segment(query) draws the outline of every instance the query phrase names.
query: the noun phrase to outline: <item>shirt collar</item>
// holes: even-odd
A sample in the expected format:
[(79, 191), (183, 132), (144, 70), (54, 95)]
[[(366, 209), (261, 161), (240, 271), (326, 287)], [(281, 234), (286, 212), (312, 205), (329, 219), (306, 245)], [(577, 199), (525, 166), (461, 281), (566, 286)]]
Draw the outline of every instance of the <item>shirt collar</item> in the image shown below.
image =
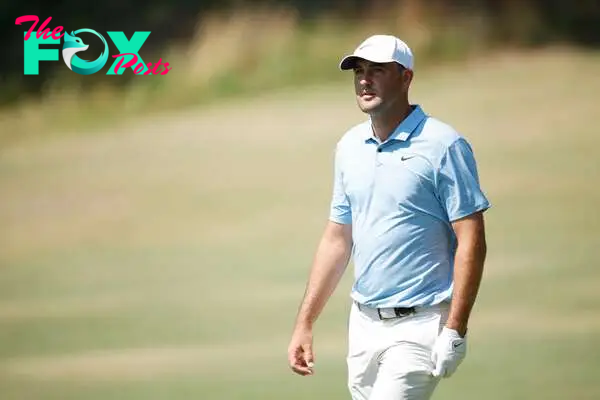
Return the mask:
[[(397, 140), (406, 141), (420, 124), (427, 116), (420, 105), (416, 104), (415, 105), (411, 105), (412, 111), (396, 128), (389, 137), (387, 141)], [(365, 141), (373, 140), (378, 141), (374, 135), (370, 121), (365, 134)]]

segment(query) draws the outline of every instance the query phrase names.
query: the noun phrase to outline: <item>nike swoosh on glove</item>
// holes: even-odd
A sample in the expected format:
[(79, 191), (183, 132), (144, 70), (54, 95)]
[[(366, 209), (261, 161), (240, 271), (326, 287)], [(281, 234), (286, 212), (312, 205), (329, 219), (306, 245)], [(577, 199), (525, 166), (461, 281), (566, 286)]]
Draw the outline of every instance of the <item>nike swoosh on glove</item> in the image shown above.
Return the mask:
[(466, 337), (461, 337), (456, 330), (451, 329), (444, 327), (437, 338), (432, 350), (431, 359), (433, 363), (434, 367), (432, 374), (436, 377), (441, 377), (445, 378), (449, 377), (453, 374), (464, 359), (466, 355), (467, 345)]

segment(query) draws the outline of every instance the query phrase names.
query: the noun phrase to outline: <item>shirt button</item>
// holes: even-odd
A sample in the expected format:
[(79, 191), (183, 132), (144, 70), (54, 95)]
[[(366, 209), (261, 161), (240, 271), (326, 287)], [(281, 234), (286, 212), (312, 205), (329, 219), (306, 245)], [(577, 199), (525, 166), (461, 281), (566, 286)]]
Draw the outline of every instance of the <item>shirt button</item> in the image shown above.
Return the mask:
[(382, 152), (382, 148), (378, 148), (377, 151), (377, 152), (381, 153)]

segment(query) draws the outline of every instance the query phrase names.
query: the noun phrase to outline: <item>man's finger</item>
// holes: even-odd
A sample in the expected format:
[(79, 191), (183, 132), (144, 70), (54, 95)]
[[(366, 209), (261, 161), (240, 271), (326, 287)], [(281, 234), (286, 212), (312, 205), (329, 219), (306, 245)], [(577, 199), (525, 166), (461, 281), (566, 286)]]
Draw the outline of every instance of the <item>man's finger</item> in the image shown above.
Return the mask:
[(455, 372), (457, 368), (457, 364), (456, 363), (452, 363), (451, 365), (447, 367), (445, 373), (445, 377), (449, 377), (453, 375)]
[(307, 365), (315, 363), (314, 362), (314, 356), (313, 354), (311, 345), (305, 345), (303, 346), (304, 360)]
[(301, 363), (296, 363), (291, 366), (293, 371), (301, 375), (305, 376), (311, 374), (311, 369)]
[(433, 376), (436, 377), (440, 377), (443, 375), (444, 371), (444, 364), (443, 362), (440, 362), (436, 363), (433, 373)]
[(311, 373), (309, 369), (305, 367), (299, 366), (292, 366), (292, 370), (296, 373), (303, 376), (309, 375)]
[(308, 375), (312, 373), (311, 367), (305, 362), (304, 357), (300, 349), (290, 355), (289, 360), (289, 364), (291, 369), (295, 372), (303, 376)]

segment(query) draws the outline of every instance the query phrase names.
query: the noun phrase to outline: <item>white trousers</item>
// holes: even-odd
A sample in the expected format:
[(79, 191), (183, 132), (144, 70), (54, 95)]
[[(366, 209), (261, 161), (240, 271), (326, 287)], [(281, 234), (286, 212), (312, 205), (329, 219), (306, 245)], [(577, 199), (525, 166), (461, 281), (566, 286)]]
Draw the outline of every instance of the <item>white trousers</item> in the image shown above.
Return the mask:
[(353, 303), (350, 313), (348, 329), (349, 336), (347, 362), (348, 372), (348, 388), (353, 400), (423, 400), (430, 399), (440, 379), (432, 376), (433, 364), (431, 360), (431, 352), (436, 338), (446, 321), (448, 315), (449, 305), (445, 303), (434, 307), (418, 308), (415, 314), (396, 319), (380, 320), (377, 311)]

